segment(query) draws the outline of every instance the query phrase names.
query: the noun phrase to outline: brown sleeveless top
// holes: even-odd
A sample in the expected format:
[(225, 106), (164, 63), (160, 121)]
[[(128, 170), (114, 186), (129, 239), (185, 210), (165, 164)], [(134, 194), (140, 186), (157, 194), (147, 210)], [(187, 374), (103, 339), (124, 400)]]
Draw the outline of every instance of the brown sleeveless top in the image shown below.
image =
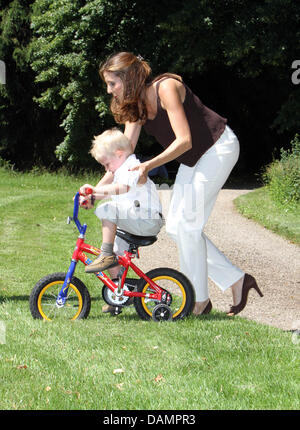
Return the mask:
[[(177, 158), (175, 159), (179, 162), (192, 168), (204, 153), (220, 138), (226, 126), (227, 120), (216, 113), (204, 105), (196, 95), (195, 96), (188, 86), (184, 84), (186, 91), (186, 96), (183, 105), (188, 122), (190, 127), (192, 139), (192, 148)], [(157, 112), (156, 117), (152, 120), (148, 119), (144, 125), (146, 133), (155, 137), (157, 141), (161, 144), (163, 148), (167, 148), (176, 138), (172, 128), (166, 110), (162, 109), (158, 92), (160, 83), (167, 77), (158, 82), (156, 87), (157, 97)]]

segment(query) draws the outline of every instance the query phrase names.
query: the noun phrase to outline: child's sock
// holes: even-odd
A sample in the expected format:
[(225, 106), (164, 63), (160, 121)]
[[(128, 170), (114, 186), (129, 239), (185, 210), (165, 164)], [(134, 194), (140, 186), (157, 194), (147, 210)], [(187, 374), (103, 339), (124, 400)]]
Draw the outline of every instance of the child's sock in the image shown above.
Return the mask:
[(101, 255), (105, 256), (109, 256), (113, 255), (113, 243), (107, 243), (103, 242), (101, 246)]

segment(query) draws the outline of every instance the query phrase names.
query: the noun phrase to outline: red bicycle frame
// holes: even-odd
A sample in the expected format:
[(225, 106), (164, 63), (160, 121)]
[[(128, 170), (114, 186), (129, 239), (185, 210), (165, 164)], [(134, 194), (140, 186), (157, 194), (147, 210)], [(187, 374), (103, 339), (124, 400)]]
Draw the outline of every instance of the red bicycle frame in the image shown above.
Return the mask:
[[(161, 288), (131, 261), (138, 252), (136, 249), (136, 252), (125, 251), (123, 255), (118, 257), (118, 261), (121, 266), (118, 285), (115, 284), (105, 273), (101, 272), (95, 273), (98, 279), (102, 281), (112, 292), (118, 296), (139, 297), (144, 297), (162, 302), (161, 301), (165, 298), (166, 291)], [(80, 234), (77, 240), (75, 248), (72, 256), (72, 260), (67, 273), (62, 287), (58, 295), (57, 300), (57, 305), (63, 305), (66, 301), (68, 289), (78, 261), (80, 261), (85, 265), (91, 264), (92, 260), (87, 257), (86, 253), (92, 254), (97, 256), (101, 253), (100, 249), (85, 243), (86, 224), (81, 225), (81, 224), (78, 218), (79, 200), (80, 193), (78, 191), (74, 198), (74, 203), (73, 218), (68, 217), (68, 224), (72, 220), (74, 221)], [(131, 291), (123, 289), (126, 277), (129, 267), (141, 278), (145, 280), (154, 291), (153, 293), (144, 293), (135, 291)]]
[[(134, 297), (146, 297), (150, 299), (161, 301), (163, 290), (151, 279), (131, 261), (137, 255), (126, 250), (123, 255), (118, 257), (119, 264), (123, 267), (121, 281), (119, 285), (117, 285), (103, 272), (94, 273), (98, 279), (102, 281), (111, 291), (115, 293), (119, 290), (121, 290), (123, 296)], [(72, 262), (76, 264), (79, 260), (85, 265), (89, 265), (92, 261), (85, 253), (93, 254), (97, 256), (101, 253), (101, 250), (84, 242), (84, 237), (78, 237), (72, 257)], [(141, 278), (145, 280), (156, 293), (145, 293), (123, 290), (123, 288), (129, 267)]]

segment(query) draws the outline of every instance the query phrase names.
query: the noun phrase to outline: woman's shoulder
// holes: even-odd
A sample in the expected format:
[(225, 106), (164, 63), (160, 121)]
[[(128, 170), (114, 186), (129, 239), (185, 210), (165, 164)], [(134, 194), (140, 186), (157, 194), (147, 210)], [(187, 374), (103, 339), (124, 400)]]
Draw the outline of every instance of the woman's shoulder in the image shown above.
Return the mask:
[(154, 79), (152, 80), (151, 85), (155, 86), (155, 87), (159, 86), (160, 87), (161, 85), (165, 87), (170, 86), (168, 85), (183, 84), (183, 80), (182, 80), (181, 76), (171, 73), (165, 73), (158, 76)]
[(163, 101), (172, 95), (172, 93), (176, 92), (180, 94), (181, 101), (183, 102), (185, 99), (186, 90), (185, 85), (181, 77), (177, 75), (168, 74), (167, 76), (163, 76), (162, 78), (157, 81), (156, 88), (156, 92), (159, 98)]

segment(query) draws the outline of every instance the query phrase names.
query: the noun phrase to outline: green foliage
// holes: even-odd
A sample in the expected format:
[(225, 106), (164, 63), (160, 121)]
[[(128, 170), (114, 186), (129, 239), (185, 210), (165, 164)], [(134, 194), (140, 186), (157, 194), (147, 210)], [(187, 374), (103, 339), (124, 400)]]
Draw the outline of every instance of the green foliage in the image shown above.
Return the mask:
[[(92, 136), (115, 124), (108, 108), (109, 100), (97, 72), (99, 63), (114, 51), (128, 50), (141, 55), (151, 62), (154, 74), (168, 71), (180, 73), (204, 102), (228, 118), (244, 146), (240, 162), (262, 164), (275, 147), (283, 146), (286, 136), (277, 137), (279, 133), (288, 133), (287, 141), (296, 133), (299, 122), (300, 108), (299, 88), (291, 82), (292, 62), (299, 57), (299, 8), (294, 0), (226, 0), (222, 1), (200, 0), (180, 0), (155, 2), (124, 0), (114, 2), (110, 0), (20, 0), (8, 1), (0, 0), (0, 57), (7, 65), (7, 85), (0, 87), (0, 118), (1, 124), (0, 155), (22, 168), (35, 164), (57, 165), (57, 161), (73, 168), (96, 165), (88, 153)], [(153, 141), (142, 136), (137, 151), (145, 153)]]
[(273, 124), (273, 127), (277, 128), (280, 133), (284, 132), (286, 130), (294, 130), (299, 127), (300, 119), (300, 89), (298, 85), (298, 87), (294, 86), (295, 88), (290, 93), (287, 98), (281, 106), (277, 116), (276, 117)]
[(19, 168), (28, 168), (33, 163), (41, 162), (50, 164), (56, 161), (53, 153), (53, 142), (57, 136), (56, 116), (53, 112), (40, 109), (33, 99), (38, 93), (39, 88), (34, 82), (34, 74), (30, 65), (30, 51), (29, 46), (32, 36), (30, 28), (30, 7), (33, 1), (29, 0), (23, 1), (15, 0), (11, 2), (0, 2), (1, 9), (0, 16), (0, 59), (6, 63), (6, 85), (0, 85), (0, 122), (1, 126), (0, 145), (0, 153), (3, 158), (12, 162)]
[(287, 211), (285, 206), (280, 205), (274, 201), (271, 197), (267, 186), (264, 186), (241, 196), (234, 200), (234, 203), (239, 212), (244, 216), (257, 222), (266, 228), (294, 243), (300, 245), (300, 203)]
[(88, 151), (92, 137), (115, 123), (108, 110), (108, 99), (105, 95), (105, 90), (98, 74), (99, 63), (105, 59), (112, 51), (133, 49), (137, 54), (140, 48), (144, 53), (152, 53), (152, 40), (155, 29), (153, 21), (158, 14), (155, 10), (148, 14), (151, 10), (149, 3), (143, 1), (136, 3), (126, 0), (122, 0), (115, 3), (105, 0), (95, 0), (87, 2), (80, 0), (54, 0), (50, 3), (45, 0), (37, 0), (34, 5), (31, 26), (35, 36), (31, 44), (32, 58), (32, 66), (36, 73), (36, 82), (45, 83), (45, 89), (37, 100), (40, 106), (52, 109), (62, 109), (62, 121), (60, 125), (65, 130), (65, 139), (56, 147), (56, 153), (60, 161), (80, 166), (92, 163)]
[[(275, 125), (283, 131), (292, 127), (285, 110), (290, 106), (289, 91), (278, 85), (278, 79), (290, 79), (290, 61), (297, 52), (292, 41), (298, 30), (297, 21), (297, 10), (293, 1), (285, 2), (285, 13), (282, 12), (283, 0), (250, 3), (242, 0), (229, 0), (225, 2), (189, 1), (160, 2), (159, 10), (145, 1), (135, 2), (124, 0), (115, 3), (105, 0), (82, 1), (54, 0), (50, 3), (44, 0), (36, 0), (33, 10), (32, 27), (35, 37), (32, 46), (32, 66), (37, 74), (36, 81), (45, 83), (46, 88), (37, 100), (44, 107), (63, 110), (61, 126), (65, 132), (65, 138), (55, 151), (60, 161), (81, 165), (91, 159), (87, 155), (91, 139), (94, 134), (112, 125), (113, 121), (108, 111), (108, 100), (97, 73), (99, 62), (112, 52), (120, 50), (131, 50), (142, 55), (150, 60), (155, 72), (170, 70), (192, 77), (198, 74), (225, 67), (235, 75), (245, 79), (253, 79), (263, 76), (278, 87), (277, 104), (273, 109), (280, 110), (280, 99), (285, 105), (279, 115)], [(251, 122), (255, 114), (247, 104), (247, 99), (253, 92), (249, 89), (248, 94), (232, 102), (242, 106), (232, 113), (242, 122)], [(267, 118), (269, 128), (275, 120), (276, 111)], [(269, 97), (268, 87), (260, 93), (267, 92)]]
[[(197, 72), (202, 74), (206, 71), (211, 73), (215, 69), (219, 68), (243, 79), (254, 79), (264, 76), (264, 84), (267, 89), (269, 80), (273, 89), (280, 100), (278, 107), (268, 125), (276, 128), (281, 132), (295, 129), (299, 123), (300, 107), (299, 89), (291, 83), (291, 66), (293, 61), (299, 58), (300, 27), (299, 26), (300, 12), (298, 4), (293, 0), (271, 0), (259, 1), (229, 0), (221, 1), (201, 0), (196, 2), (192, 0), (185, 0), (175, 13), (170, 15), (167, 21), (162, 23), (164, 30), (164, 43), (169, 49), (169, 66), (179, 73), (189, 73), (191, 77)], [(260, 104), (260, 95), (255, 92), (256, 104)], [(251, 98), (251, 88), (246, 98)], [(269, 109), (272, 109), (271, 103)]]
[(263, 175), (263, 179), (267, 185), (269, 193), (272, 199), (279, 204), (289, 209), (293, 208), (300, 203), (300, 144), (299, 135), (296, 134), (295, 138), (291, 141), (291, 149), (287, 150), (281, 149), (281, 156), (280, 160), (276, 160), (267, 167)]

